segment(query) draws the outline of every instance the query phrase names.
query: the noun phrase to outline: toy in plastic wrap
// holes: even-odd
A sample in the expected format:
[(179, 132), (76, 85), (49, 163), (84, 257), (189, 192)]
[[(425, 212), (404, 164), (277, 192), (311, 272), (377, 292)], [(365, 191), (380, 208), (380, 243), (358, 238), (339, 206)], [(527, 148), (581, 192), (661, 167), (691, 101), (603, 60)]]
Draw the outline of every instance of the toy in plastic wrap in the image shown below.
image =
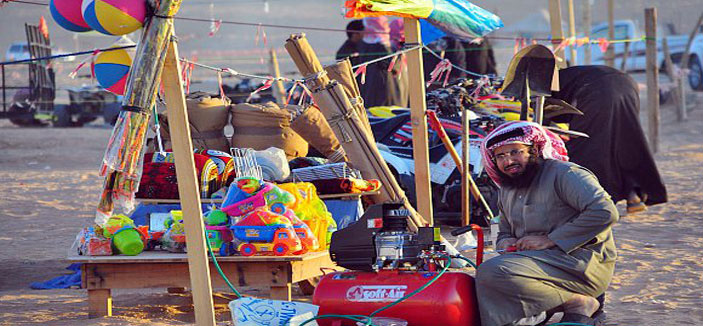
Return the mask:
[(103, 227), (103, 235), (107, 238), (111, 239), (112, 245), (116, 250), (117, 253), (128, 255), (137, 255), (143, 251), (145, 247), (145, 242), (146, 236), (142, 230), (138, 229), (130, 218), (124, 215), (115, 215), (110, 217)]
[(185, 230), (182, 218), (182, 211), (174, 210), (170, 212), (172, 217), (164, 222), (167, 229), (161, 238), (161, 247), (170, 252), (182, 253), (187, 251), (185, 240)]
[(103, 236), (102, 231), (99, 227), (84, 227), (79, 233), (76, 239), (77, 243), (77, 251), (79, 255), (96, 256), (107, 256), (112, 255), (111, 240)]
[(318, 197), (315, 187), (312, 183), (304, 182), (298, 183), (288, 183), (277, 185), (282, 189), (294, 195), (296, 200), (291, 206), (296, 216), (306, 224), (307, 224), (312, 232), (316, 237), (319, 243), (319, 249), (322, 250), (326, 249), (331, 235), (337, 228), (336, 223), (327, 209), (323, 201)]
[(295, 255), (300, 255), (306, 253), (310, 251), (316, 251), (320, 249), (320, 245), (318, 239), (309, 227), (309, 226), (299, 219), (291, 209), (287, 209), (283, 215), (288, 218), (291, 222), (296, 233), (301, 242), (303, 249), (300, 251), (294, 252)]

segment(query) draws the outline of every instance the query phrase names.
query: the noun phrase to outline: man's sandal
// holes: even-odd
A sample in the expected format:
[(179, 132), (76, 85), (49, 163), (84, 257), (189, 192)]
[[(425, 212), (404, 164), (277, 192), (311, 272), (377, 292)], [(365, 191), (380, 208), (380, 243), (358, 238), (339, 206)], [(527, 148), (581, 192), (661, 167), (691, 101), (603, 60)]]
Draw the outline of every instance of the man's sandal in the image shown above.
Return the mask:
[(603, 325), (601, 319), (595, 319), (584, 315), (573, 313), (565, 313), (559, 323), (577, 323), (585, 325), (590, 325), (599, 326)]

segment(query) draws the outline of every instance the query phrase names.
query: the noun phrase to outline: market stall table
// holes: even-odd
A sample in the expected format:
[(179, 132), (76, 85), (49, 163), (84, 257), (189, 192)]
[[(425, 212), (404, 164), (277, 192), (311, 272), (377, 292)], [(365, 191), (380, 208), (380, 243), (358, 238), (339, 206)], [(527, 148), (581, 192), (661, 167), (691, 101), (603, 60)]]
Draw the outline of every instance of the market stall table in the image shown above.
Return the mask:
[[(144, 252), (136, 256), (86, 256), (72, 255), (67, 258), (70, 262), (82, 263), (82, 287), (88, 290), (89, 318), (95, 318), (112, 315), (112, 303), (111, 288), (167, 288), (190, 287), (187, 254), (160, 252)], [(330, 259), (328, 251), (320, 251), (297, 256), (256, 256), (246, 257), (240, 256), (216, 257), (219, 265), (235, 287), (261, 285), (268, 285), (271, 290), (270, 298), (280, 300), (291, 300), (291, 284), (323, 275), (325, 269), (333, 268), (338, 269)], [(223, 287), (227, 285), (215, 269), (210, 258), (210, 277), (214, 287)]]

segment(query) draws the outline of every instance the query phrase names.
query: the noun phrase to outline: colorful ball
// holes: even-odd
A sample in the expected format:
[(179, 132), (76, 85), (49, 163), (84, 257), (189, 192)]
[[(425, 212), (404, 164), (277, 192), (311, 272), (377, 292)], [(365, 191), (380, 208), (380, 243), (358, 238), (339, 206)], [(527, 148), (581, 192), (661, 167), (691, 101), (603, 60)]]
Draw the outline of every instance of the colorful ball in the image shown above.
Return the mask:
[(142, 27), (146, 14), (146, 4), (145, 0), (83, 0), (82, 5), (82, 11), (83, 17), (89, 26), (98, 31), (104, 34), (111, 35), (124, 35), (132, 32)]
[(107, 90), (118, 95), (123, 95), (125, 91), (125, 87), (132, 61), (132, 49), (121, 49), (119, 50), (107, 51), (99, 53), (95, 59), (93, 67), (93, 74), (101, 86)]
[(85, 32), (93, 29), (87, 24), (82, 15), (82, 0), (50, 0), (50, 12), (55, 22), (60, 26), (67, 30), (75, 32)]

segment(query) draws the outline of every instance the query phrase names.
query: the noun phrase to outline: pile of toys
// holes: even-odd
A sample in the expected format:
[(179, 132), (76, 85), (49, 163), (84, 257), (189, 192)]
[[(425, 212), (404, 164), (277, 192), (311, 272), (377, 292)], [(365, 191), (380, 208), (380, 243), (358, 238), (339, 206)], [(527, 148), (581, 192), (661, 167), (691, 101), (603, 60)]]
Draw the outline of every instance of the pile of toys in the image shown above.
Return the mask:
[[(228, 190), (221, 209), (212, 206), (204, 215), (206, 238), (211, 249), (221, 256), (229, 256), (238, 253), (243, 256), (262, 255), (297, 255), (326, 249), (332, 232), (336, 231), (336, 223), (317, 194), (314, 185), (307, 182), (278, 184), (263, 181), (253, 177), (242, 177), (234, 180)], [(168, 213), (151, 214), (151, 225), (136, 226), (129, 217), (122, 215), (112, 216), (104, 226), (85, 227), (77, 238), (79, 255), (110, 255), (115, 254), (136, 255), (145, 250), (162, 250), (179, 253), (187, 252), (182, 210), (172, 210)]]
[(235, 180), (230, 187), (222, 206), (222, 211), (231, 216), (233, 222), (231, 228), (234, 237), (238, 242), (237, 251), (244, 256), (249, 256), (259, 253), (263, 254), (286, 255), (292, 254), (296, 255), (303, 254), (309, 251), (318, 251), (326, 248), (327, 240), (336, 229), (336, 224), (313, 190), (314, 196), (310, 195), (307, 189), (313, 185), (302, 183), (290, 183), (278, 185), (251, 177), (243, 177)]
[(89, 255), (94, 256), (118, 254), (131, 255), (137, 255), (143, 251), (148, 235), (148, 227), (137, 227), (129, 217), (122, 215), (116, 215), (109, 218), (106, 224), (102, 226), (85, 227), (79, 233), (76, 240), (78, 253), (80, 255)]

